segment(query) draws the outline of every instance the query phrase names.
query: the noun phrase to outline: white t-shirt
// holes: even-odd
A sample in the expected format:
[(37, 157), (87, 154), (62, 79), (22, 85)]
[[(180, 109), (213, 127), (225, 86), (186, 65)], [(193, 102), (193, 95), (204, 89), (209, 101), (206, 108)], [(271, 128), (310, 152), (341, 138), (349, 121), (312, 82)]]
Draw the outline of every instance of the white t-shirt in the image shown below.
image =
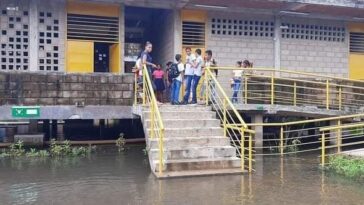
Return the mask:
[(184, 67), (183, 63), (178, 63), (177, 67), (178, 65), (178, 69), (180, 73), (178, 77), (175, 79), (177, 80), (181, 82), (182, 82), (182, 77), (183, 73), (182, 72), (184, 71)]
[(199, 55), (196, 59), (197, 66), (198, 67), (194, 68), (194, 75), (198, 76), (202, 76), (202, 66), (204, 62), (203, 63), (203, 58), (200, 56)]
[(139, 70), (138, 73), (139, 76), (142, 76), (142, 67), (141, 58), (138, 58), (135, 64), (135, 67)]
[(242, 68), (241, 70), (233, 70), (234, 78), (242, 78), (243, 72)]
[(190, 54), (189, 56), (186, 56), (186, 64), (185, 75), (194, 75), (194, 68), (193, 70), (191, 63), (192, 65), (192, 63), (196, 58), (194, 54)]

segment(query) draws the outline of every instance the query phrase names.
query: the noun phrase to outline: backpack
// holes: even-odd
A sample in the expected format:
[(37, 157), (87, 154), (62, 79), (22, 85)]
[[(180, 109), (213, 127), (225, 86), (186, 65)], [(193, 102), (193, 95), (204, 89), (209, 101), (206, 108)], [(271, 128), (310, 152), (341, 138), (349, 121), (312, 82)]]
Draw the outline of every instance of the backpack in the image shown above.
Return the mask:
[(180, 72), (178, 68), (178, 64), (174, 63), (173, 63), (170, 68), (169, 75), (169, 79), (173, 79), (177, 78), (180, 74)]

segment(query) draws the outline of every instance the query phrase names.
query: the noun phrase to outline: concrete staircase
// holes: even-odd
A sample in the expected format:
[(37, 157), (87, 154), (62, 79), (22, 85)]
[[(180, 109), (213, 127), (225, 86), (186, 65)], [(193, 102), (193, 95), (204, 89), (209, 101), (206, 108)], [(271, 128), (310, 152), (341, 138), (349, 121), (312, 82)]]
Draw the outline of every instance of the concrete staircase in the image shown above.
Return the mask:
[(229, 174), (239, 174), (243, 173), (241, 166), (240, 159), (236, 155), (236, 149), (230, 145), (230, 139), (223, 136), (223, 130), (220, 125), (220, 121), (216, 117), (216, 113), (211, 110), (212, 107), (187, 105), (181, 106), (161, 105), (160, 109), (165, 128), (164, 147), (164, 165), (162, 175), (158, 175), (159, 169), (159, 161), (158, 138), (150, 139), (148, 135), (150, 130), (151, 123), (149, 109), (142, 109), (142, 119), (147, 141), (147, 146), (151, 168), (154, 174), (159, 178), (193, 176)]

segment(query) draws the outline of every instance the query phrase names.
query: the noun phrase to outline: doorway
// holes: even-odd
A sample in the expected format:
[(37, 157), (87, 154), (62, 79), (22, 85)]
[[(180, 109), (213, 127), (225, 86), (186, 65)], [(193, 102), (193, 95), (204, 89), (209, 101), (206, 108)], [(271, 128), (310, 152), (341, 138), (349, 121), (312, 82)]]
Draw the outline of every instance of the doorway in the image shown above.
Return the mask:
[(173, 61), (174, 51), (174, 42), (170, 42), (174, 40), (174, 18), (172, 10), (162, 9), (134, 7), (127, 6), (125, 9), (125, 48), (124, 52), (125, 72), (131, 72), (133, 66), (134, 66), (137, 59), (144, 47), (145, 42), (148, 41), (152, 42), (153, 48), (151, 55), (153, 59), (153, 63), (158, 64), (165, 65), (167, 61)]
[(109, 45), (105, 43), (94, 43), (94, 72), (109, 72), (109, 64), (110, 66), (109, 57)]

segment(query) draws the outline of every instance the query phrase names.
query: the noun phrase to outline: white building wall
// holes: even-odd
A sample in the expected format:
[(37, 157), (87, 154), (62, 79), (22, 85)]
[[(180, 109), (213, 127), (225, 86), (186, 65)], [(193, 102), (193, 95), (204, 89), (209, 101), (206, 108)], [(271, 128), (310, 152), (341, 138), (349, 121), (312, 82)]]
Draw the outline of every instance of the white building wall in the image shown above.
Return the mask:
[[(298, 19), (283, 19), (282, 23), (286, 25), (289, 24), (290, 30), (286, 32), (282, 32), (283, 37), (281, 40), (281, 65), (282, 69), (310, 72), (333, 75), (340, 77), (348, 77), (349, 57), (349, 39), (346, 27), (344, 23), (340, 22), (318, 20)], [(296, 28), (292, 28), (294, 24)], [(297, 28), (298, 24), (301, 28)], [(315, 26), (311, 29), (311, 25)], [(286, 38), (288, 34), (290, 37)], [(303, 25), (306, 28), (302, 28)], [(343, 29), (339, 31), (338, 29)]]
[[(291, 18), (284, 18), (280, 20), (284, 26), (289, 24), (289, 30), (282, 29), (282, 35), (276, 37), (280, 38), (280, 50), (279, 54), (281, 69), (309, 72), (314, 72), (322, 74), (328, 74), (343, 77), (348, 77), (349, 57), (349, 41), (347, 29), (345, 23), (339, 21)], [(266, 29), (265, 22), (274, 22), (274, 17), (272, 16), (233, 13), (209, 12), (209, 16), (207, 24), (207, 49), (211, 49), (220, 66), (234, 66), (236, 61), (247, 59), (254, 63), (254, 67), (266, 67), (273, 68), (275, 60), (274, 51), (274, 39), (270, 32), (266, 37)], [(225, 34), (216, 32), (216, 19), (226, 20), (226, 23), (221, 23), (221, 25), (232, 25), (232, 27), (220, 28), (221, 31), (225, 31)], [(248, 35), (244, 35), (246, 22), (248, 25)], [(243, 35), (234, 35), (235, 31), (242, 31)], [(235, 23), (233, 21), (229, 24), (228, 20), (239, 20)], [(237, 29), (233, 29), (235, 24), (239, 25)], [(311, 27), (305, 26), (313, 26), (313, 34), (311, 34)], [(240, 22), (241, 19), (242, 29), (239, 29)], [(250, 22), (254, 22), (251, 29)], [(293, 28), (293, 26), (300, 26), (300, 28)], [(287, 38), (287, 34), (293, 34)], [(211, 25), (215, 24), (215, 28)], [(305, 28), (301, 28), (302, 24)], [(344, 36), (340, 36), (343, 32)], [(264, 25), (261, 25), (262, 21)], [(344, 29), (339, 31), (338, 29)]]
[[(252, 34), (249, 30), (246, 36), (242, 30), (241, 36), (239, 26), (241, 25), (243, 30), (244, 30), (246, 20), (248, 24), (253, 20), (253, 25), (257, 19), (259, 24), (262, 22), (267, 23), (265, 22), (273, 23), (272, 18), (268, 16), (249, 16), (238, 13), (221, 13), (209, 12), (207, 26), (207, 36), (206, 49), (211, 49), (215, 58), (221, 66), (235, 66), (236, 61), (248, 59), (250, 61), (254, 63), (254, 66), (261, 67), (274, 67), (274, 43), (273, 38), (270, 34), (275, 32), (270, 30), (272, 28), (274, 29), (271, 25), (267, 26), (269, 29), (269, 35), (265, 37), (265, 24), (262, 32), (260, 30), (260, 25), (257, 26), (259, 30), (258, 33), (258, 37), (255, 36), (255, 24), (253, 28)], [(232, 25), (231, 29), (220, 28), (221, 31), (226, 30), (227, 32), (231, 30), (231, 34), (219, 34), (216, 32), (219, 28), (213, 28), (213, 19), (217, 20), (218, 19), (227, 21), (231, 20), (232, 23), (221, 23), (221, 26), (225, 25)], [(237, 29), (234, 29), (235, 24), (239, 25)], [(215, 29), (215, 35), (211, 32)], [(250, 24), (247, 28), (250, 30)], [(234, 24), (234, 20), (238, 21)], [(263, 33), (264, 36), (259, 36)], [(238, 23), (242, 20), (241, 24)], [(236, 35), (233, 34), (237, 31)]]

